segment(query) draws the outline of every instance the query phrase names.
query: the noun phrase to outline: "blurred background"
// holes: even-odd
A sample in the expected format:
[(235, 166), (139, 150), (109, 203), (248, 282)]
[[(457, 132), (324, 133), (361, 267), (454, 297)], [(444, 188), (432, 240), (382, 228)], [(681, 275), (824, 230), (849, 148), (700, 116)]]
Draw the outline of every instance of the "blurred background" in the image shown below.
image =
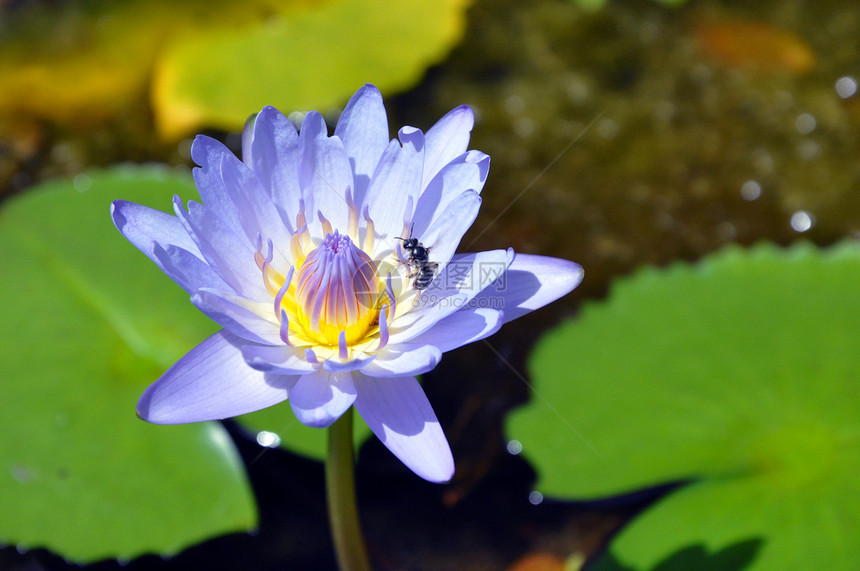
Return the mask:
[[(423, 381), (451, 443), (457, 464), (456, 479), (444, 487), (421, 483), (372, 439), (361, 450), (358, 467), (359, 493), (370, 551), (380, 569), (561, 569), (570, 554), (592, 555), (623, 522), (660, 494), (660, 490), (601, 502), (569, 503), (534, 496), (534, 468), (510, 449), (502, 427), (506, 413), (530, 398), (525, 359), (539, 334), (576, 312), (583, 302), (604, 297), (611, 281), (644, 266), (696, 260), (729, 244), (812, 242), (824, 246), (860, 234), (860, 94), (860, 10), (846, 0), (679, 1), (465, 0), (384, 2), (376, 0), (128, 1), (7, 0), (0, 4), (0, 199), (4, 203), (58, 177), (82, 182), (95, 170), (128, 163), (168, 165), (177, 174), (190, 169), (190, 139), (199, 131), (219, 138), (239, 154), (241, 128), (247, 116), (270, 103), (285, 113), (319, 108), (333, 127), (348, 97), (366, 81), (382, 89), (391, 127), (408, 124), (427, 130), (443, 113), (465, 102), (477, 115), (471, 146), (493, 157), (481, 213), (460, 246), (463, 252), (511, 246), (517, 251), (572, 259), (585, 267), (585, 280), (573, 294), (506, 327), (488, 341), (453, 351)], [(283, 449), (262, 447), (241, 425), (225, 423), (247, 470), (260, 513), (259, 531), (216, 537), (165, 559), (157, 555), (84, 562), (84, 569), (334, 569), (326, 522), (321, 464)], [(49, 550), (12, 545), (0, 549), (0, 568), (20, 570), (81, 568)]]

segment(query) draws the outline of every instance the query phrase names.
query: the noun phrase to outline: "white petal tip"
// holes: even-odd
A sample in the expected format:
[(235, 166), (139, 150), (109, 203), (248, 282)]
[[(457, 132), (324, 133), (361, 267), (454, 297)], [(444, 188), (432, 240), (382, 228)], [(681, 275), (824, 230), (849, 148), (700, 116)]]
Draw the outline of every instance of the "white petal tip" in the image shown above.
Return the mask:
[(415, 471), (416, 475), (431, 483), (442, 484), (449, 482), (452, 478), (455, 472), (453, 462), (448, 466), (441, 466), (436, 469), (425, 472), (421, 472)]

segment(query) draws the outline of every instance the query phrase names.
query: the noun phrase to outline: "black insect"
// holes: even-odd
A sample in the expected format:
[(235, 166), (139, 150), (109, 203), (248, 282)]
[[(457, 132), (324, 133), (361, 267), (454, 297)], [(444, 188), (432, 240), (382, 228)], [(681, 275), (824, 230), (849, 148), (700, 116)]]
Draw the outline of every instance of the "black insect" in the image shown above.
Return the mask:
[(414, 278), (413, 287), (418, 290), (426, 289), (430, 285), (434, 278), (439, 264), (429, 261), (429, 248), (425, 247), (417, 238), (409, 237), (411, 238), (399, 238), (403, 241), (402, 248), (407, 254), (406, 262), (414, 271), (409, 277)]
[(418, 290), (426, 289), (432, 282), (438, 268), (438, 263), (429, 262), (418, 268), (417, 275), (413, 283), (413, 287)]

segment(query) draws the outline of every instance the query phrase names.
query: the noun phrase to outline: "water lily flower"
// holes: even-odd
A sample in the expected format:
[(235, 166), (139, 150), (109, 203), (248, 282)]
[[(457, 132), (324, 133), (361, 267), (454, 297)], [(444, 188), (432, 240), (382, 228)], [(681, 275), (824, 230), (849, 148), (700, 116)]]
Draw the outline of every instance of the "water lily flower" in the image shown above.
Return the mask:
[(288, 400), (298, 420), (311, 427), (328, 427), (352, 405), (386, 446), (417, 475), (434, 482), (448, 481), (455, 471), (451, 451), (434, 412), (415, 376), (433, 369), (444, 352), (493, 334), (502, 324), (565, 295), (579, 283), (583, 270), (572, 262), (502, 250), (455, 255), (457, 245), (478, 214), (481, 190), (488, 174), (489, 156), (467, 148), (475, 116), (467, 105), (455, 108), (426, 132), (404, 126), (391, 141), (381, 94), (373, 85), (365, 85), (349, 100), (331, 137), (321, 114), (311, 111), (304, 118), (299, 130), (274, 107), (266, 107), (245, 127), (241, 161), (218, 141), (200, 135), (193, 142), (194, 178), (203, 202), (173, 200), (175, 216), (121, 199), (112, 204), (112, 217), (120, 232), (191, 296), (192, 303), (224, 328), (186, 354), (143, 393), (136, 410), (142, 419), (163, 425), (229, 418)]

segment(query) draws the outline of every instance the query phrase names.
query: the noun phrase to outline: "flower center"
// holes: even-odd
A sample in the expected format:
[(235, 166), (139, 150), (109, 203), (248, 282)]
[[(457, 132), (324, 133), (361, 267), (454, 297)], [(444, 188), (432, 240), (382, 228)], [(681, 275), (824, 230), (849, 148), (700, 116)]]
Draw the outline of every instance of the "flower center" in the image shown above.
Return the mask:
[(381, 289), (376, 265), (366, 253), (354, 245), (351, 238), (336, 231), (327, 234), (321, 244), (307, 255), (298, 271), (295, 287), (296, 317), (299, 325), (308, 337), (323, 345), (337, 346), (341, 331), (345, 332), (347, 345), (353, 345), (365, 336), (378, 319), (379, 311), (378, 303)]

